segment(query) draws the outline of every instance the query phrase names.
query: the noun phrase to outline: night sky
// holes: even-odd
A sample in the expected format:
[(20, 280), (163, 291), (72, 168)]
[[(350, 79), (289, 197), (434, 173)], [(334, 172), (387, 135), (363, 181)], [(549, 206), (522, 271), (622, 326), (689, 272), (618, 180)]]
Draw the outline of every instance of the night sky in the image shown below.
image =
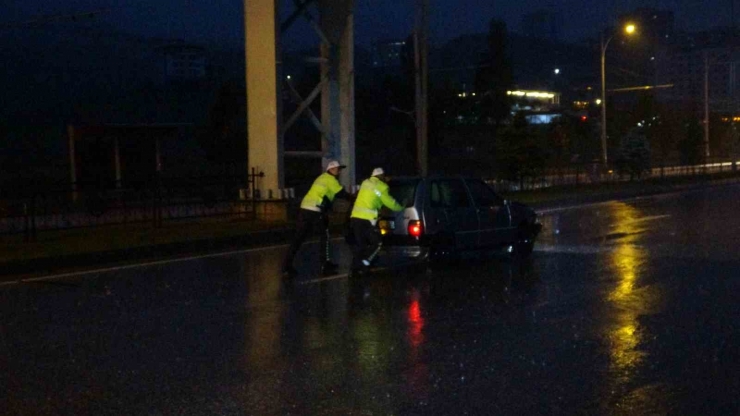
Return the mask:
[[(521, 14), (545, 8), (558, 11), (562, 19), (560, 39), (575, 41), (594, 34), (601, 28), (613, 22), (618, 15), (638, 7), (653, 7), (675, 11), (677, 28), (702, 29), (731, 23), (730, 15), (732, 0), (523, 0), (516, 1), (491, 0), (430, 0), (430, 34), (433, 43), (440, 43), (462, 34), (486, 32), (488, 20), (494, 17), (506, 19), (511, 31), (519, 31)], [(104, 24), (147, 35), (178, 38), (201, 42), (215, 42), (239, 44), (243, 38), (242, 15), (242, 0), (69, 0), (54, 2), (47, 0), (9, 0), (0, 7), (0, 25), (24, 21), (37, 16), (72, 13), (111, 8), (105, 15), (98, 18)], [(369, 45), (373, 40), (406, 38), (413, 24), (413, 0), (356, 0), (356, 41), (362, 45)], [(290, 49), (314, 45), (318, 42), (304, 20), (299, 20), (285, 35), (283, 45)], [(282, 0), (284, 16), (293, 10), (292, 0)], [(740, 9), (740, 2), (736, 2), (736, 9)]]

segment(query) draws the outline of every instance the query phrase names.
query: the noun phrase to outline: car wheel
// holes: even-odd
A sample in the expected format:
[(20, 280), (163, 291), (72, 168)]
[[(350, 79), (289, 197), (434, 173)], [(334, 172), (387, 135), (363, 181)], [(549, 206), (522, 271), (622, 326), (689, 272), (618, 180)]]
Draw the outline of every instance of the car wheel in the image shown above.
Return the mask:
[(459, 259), (459, 253), (456, 246), (454, 235), (444, 235), (435, 239), (430, 248), (429, 255), (429, 264), (433, 267), (456, 263)]
[(509, 250), (512, 258), (523, 258), (529, 256), (533, 252), (534, 242), (534, 238), (532, 237), (527, 224), (521, 224), (518, 229), (517, 238), (516, 242), (511, 246)]

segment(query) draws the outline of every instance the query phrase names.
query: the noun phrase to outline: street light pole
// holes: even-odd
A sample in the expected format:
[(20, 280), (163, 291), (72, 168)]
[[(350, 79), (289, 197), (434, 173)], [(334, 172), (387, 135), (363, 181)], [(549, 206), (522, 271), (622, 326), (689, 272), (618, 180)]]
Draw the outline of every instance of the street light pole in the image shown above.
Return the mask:
[[(605, 68), (605, 53), (610, 41), (613, 39), (614, 35), (609, 36), (605, 41), (604, 33), (602, 30), (601, 37), (600, 47), (601, 57), (601, 101), (602, 109), (601, 132), (602, 161), (605, 169), (608, 163), (607, 152), (607, 138), (606, 115), (606, 108), (607, 104), (606, 95)], [(633, 34), (636, 29), (634, 24), (629, 24), (624, 27), (625, 32), (629, 35)]]
[(602, 108), (601, 115), (601, 139), (602, 161), (604, 168), (606, 168), (608, 162), (607, 157), (607, 140), (606, 117), (606, 97), (605, 74), (605, 55), (606, 49), (613, 36), (609, 37), (605, 43), (603, 31), (601, 37), (600, 59), (601, 65), (601, 104)]
[(418, 169), (420, 175), (426, 176), (428, 171), (428, 52), (428, 16), (429, 0), (417, 0), (416, 5), (416, 18), (414, 35), (415, 69), (415, 119)]

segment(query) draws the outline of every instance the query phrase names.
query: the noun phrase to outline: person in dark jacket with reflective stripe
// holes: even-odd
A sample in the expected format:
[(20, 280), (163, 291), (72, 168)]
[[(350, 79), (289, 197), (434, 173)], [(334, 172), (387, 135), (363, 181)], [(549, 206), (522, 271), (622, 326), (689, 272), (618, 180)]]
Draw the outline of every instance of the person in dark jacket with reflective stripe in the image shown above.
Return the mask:
[(331, 209), (331, 205), (336, 198), (350, 200), (351, 196), (344, 190), (337, 178), (345, 166), (336, 161), (330, 161), (327, 166), (325, 172), (316, 179), (302, 201), (299, 212), (296, 234), (289, 248), (283, 263), (283, 275), (294, 276), (297, 272), (293, 265), (294, 259), (303, 242), (317, 229), (320, 233), (320, 249), (323, 256), (322, 273), (329, 274), (336, 272), (337, 265), (331, 261), (329, 241), (328, 214)]

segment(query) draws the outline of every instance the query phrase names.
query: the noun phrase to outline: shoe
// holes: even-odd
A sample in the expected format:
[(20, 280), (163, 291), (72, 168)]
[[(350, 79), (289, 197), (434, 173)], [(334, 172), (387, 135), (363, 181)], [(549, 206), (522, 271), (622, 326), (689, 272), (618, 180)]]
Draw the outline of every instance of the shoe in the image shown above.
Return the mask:
[(374, 265), (378, 262), (379, 256), (376, 255), (372, 260), (364, 259), (362, 260), (362, 264), (366, 267), (370, 267)]

